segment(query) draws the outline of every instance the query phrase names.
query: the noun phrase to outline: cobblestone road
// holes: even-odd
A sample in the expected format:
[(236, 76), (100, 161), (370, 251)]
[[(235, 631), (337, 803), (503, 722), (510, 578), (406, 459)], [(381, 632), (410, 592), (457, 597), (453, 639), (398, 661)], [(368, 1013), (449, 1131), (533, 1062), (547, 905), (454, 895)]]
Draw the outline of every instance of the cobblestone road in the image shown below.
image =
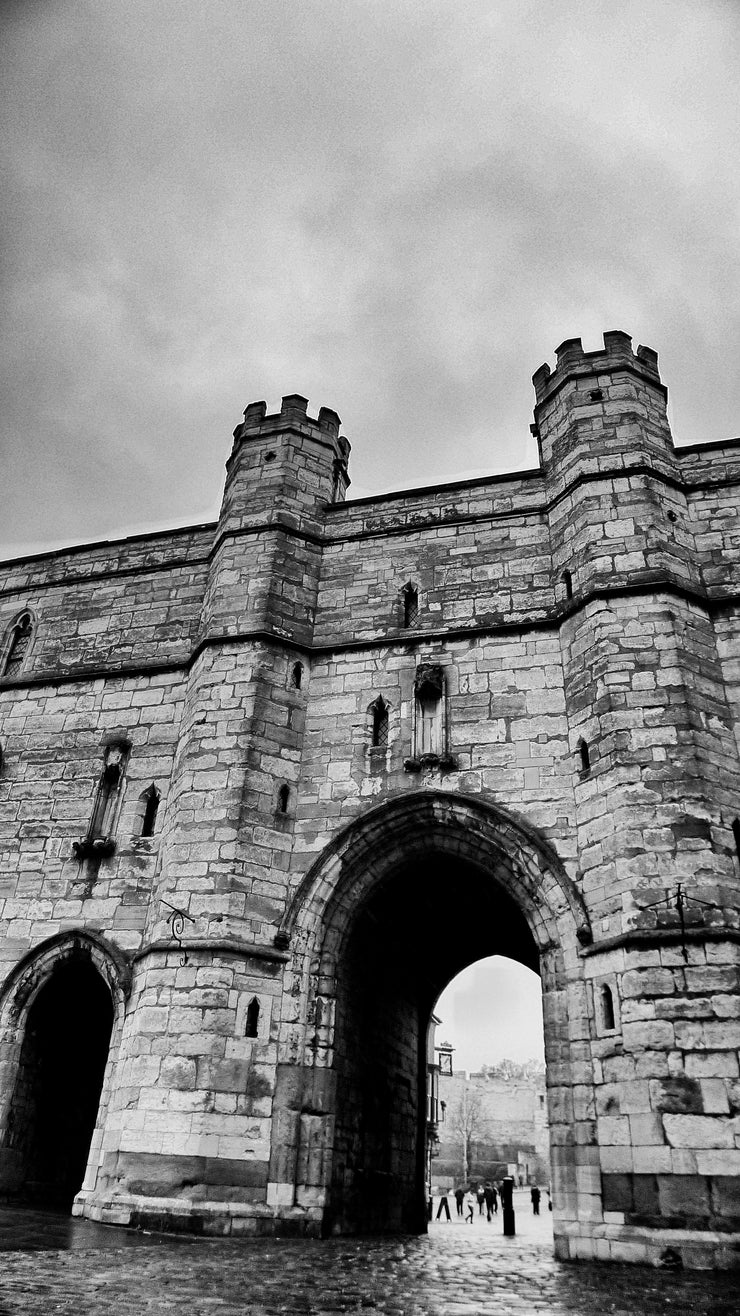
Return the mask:
[(549, 1251), (549, 1219), (539, 1224), (523, 1213), (518, 1216), (519, 1235), (513, 1241), (502, 1238), (499, 1223), (435, 1224), (427, 1237), (389, 1240), (253, 1241), (160, 1238), (31, 1214), (0, 1211), (0, 1316), (67, 1313), (76, 1316), (161, 1316), (176, 1312), (188, 1316), (272, 1316), (332, 1316), (336, 1313), (394, 1316), (603, 1316), (739, 1316), (737, 1277), (729, 1274), (665, 1273), (640, 1267), (556, 1264)]

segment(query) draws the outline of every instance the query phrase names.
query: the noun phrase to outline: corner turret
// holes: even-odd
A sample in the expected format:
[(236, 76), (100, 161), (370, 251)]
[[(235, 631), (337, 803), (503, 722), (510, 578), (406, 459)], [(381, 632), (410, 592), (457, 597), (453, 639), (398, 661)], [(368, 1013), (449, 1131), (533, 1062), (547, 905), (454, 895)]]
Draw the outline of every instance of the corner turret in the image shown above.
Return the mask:
[(243, 420), (235, 430), (202, 615), (202, 632), (229, 632), (250, 627), (273, 631), (301, 646), (310, 643), (320, 560), (316, 546), (323, 529), (327, 505), (343, 500), (350, 480), (347, 467), (351, 444), (340, 433), (340, 418), (332, 409), (322, 407), (315, 419), (308, 414), (308, 401), (298, 393), (283, 397), (280, 411), (269, 415), (264, 401), (251, 402), (245, 409)]
[(251, 402), (245, 409), (243, 422), (234, 429), (234, 446), (228, 462), (224, 505), (232, 514), (240, 508), (246, 512), (270, 509), (313, 516), (324, 503), (343, 500), (350, 482), (348, 472), (350, 444), (340, 433), (340, 419), (336, 412), (326, 407), (320, 408), (317, 419), (309, 416), (307, 399), (298, 394), (283, 396), (280, 412), (268, 415), (265, 401)]
[(556, 350), (557, 364), (553, 371), (546, 362), (532, 375), (536, 398), (532, 430), (538, 440), (541, 464), (546, 477), (557, 475), (559, 483), (567, 483), (580, 469), (590, 471), (607, 463), (621, 468), (644, 464), (667, 470), (675, 468), (674, 450), (666, 413), (667, 389), (660, 379), (657, 352), (642, 345), (633, 352), (631, 336), (621, 331), (604, 332), (604, 349), (584, 353), (580, 337), (566, 340)]

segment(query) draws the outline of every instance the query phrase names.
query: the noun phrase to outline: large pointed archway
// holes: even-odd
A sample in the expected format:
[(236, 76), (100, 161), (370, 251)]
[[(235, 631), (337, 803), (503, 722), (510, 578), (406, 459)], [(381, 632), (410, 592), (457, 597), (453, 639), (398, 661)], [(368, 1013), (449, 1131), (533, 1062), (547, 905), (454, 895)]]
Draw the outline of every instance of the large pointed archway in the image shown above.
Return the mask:
[[(561, 1219), (575, 1215), (590, 1147), (575, 1110), (575, 1060), (582, 981), (579, 946), (590, 940), (590, 926), (582, 897), (547, 840), (509, 812), (474, 798), (429, 791), (392, 801), (369, 812), (336, 837), (304, 879), (288, 911), (281, 932), (293, 951), (290, 990), (298, 1008), (284, 1022), (275, 1109), (282, 1133), (271, 1167), (274, 1197), (298, 1206), (320, 1208), (325, 1232), (420, 1230), (425, 1226), (424, 1160), (426, 1029), (439, 990), (464, 966), (487, 955), (505, 954), (537, 970), (541, 976), (553, 1146), (553, 1185)], [(581, 1103), (586, 1089), (581, 1074), (578, 1084)]]
[(0, 1005), (4, 1026), (0, 1064), (4, 1078), (2, 1088), (9, 1094), (5, 1108), (0, 1114), (0, 1191), (6, 1197), (69, 1210), (84, 1181), (96, 1128), (114, 1024), (119, 1024), (129, 976), (124, 957), (96, 935), (80, 932), (53, 937), (25, 958), (4, 985)]

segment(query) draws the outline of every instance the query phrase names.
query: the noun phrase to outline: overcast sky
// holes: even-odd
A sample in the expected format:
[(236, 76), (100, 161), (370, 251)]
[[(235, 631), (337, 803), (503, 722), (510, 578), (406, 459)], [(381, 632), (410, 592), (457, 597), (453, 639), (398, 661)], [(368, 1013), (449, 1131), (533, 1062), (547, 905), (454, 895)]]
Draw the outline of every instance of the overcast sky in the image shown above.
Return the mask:
[(297, 391), (339, 412), (352, 445), (352, 495), (533, 465), (531, 374), (565, 337), (582, 335), (586, 349), (599, 347), (603, 329), (623, 329), (658, 350), (679, 443), (724, 438), (740, 432), (740, 96), (740, 4), (735, 0), (293, 0), (77, 0), (21, 0), (3, 5), (3, 270), (0, 552), (5, 556), (57, 544), (215, 518), (232, 431), (247, 402)]
[(436, 1042), (449, 1041), (454, 1047), (453, 1068), (471, 1071), (506, 1058), (522, 1063), (528, 1060), (544, 1061), (541, 981), (532, 970), (507, 958), (497, 956), (476, 962), (454, 978), (437, 1001), (434, 1012), (441, 1021), (436, 1031)]

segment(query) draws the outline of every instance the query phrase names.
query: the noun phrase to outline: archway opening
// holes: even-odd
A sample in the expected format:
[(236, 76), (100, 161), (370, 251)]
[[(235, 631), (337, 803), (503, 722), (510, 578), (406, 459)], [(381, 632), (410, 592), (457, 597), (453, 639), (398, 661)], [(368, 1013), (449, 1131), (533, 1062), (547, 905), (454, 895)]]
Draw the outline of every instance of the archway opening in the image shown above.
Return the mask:
[(491, 955), (505, 955), (538, 972), (539, 958), (533, 935), (518, 905), (491, 872), (466, 858), (427, 852), (387, 872), (356, 911), (337, 962), (334, 1067), (336, 1086), (334, 1151), (326, 1226), (330, 1232), (422, 1232), (427, 1223), (427, 1037), (429, 1020), (441, 991), (463, 967)]
[[(500, 955), (472, 964), (449, 983), (436, 1002), (429, 1031), (427, 1077), (428, 1186), (433, 1220), (468, 1222), (471, 1204), (475, 1223), (490, 1224), (499, 1211), (501, 1187), (506, 1178), (512, 1180), (517, 1236), (552, 1249), (550, 1142), (546, 1090), (542, 988), (539, 975), (520, 963)], [(462, 1196), (471, 1189), (476, 1202)]]
[(113, 1022), (113, 1007), (109, 988), (87, 958), (71, 958), (59, 963), (36, 996), (29, 1010), (9, 1115), (6, 1142), (6, 1192), (21, 1200), (68, 1210), (83, 1181), (97, 1114)]

